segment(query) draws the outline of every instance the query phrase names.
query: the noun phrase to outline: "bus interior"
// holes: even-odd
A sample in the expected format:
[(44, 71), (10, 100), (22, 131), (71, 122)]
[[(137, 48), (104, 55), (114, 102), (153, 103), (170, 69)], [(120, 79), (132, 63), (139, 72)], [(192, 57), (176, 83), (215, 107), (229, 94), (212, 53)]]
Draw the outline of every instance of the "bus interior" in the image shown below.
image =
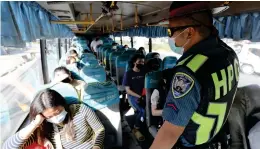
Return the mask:
[[(0, 125), (1, 135), (0, 146), (10, 136), (28, 124), (28, 115), (32, 99), (39, 90), (48, 87), (57, 91), (64, 97), (73, 97), (71, 102), (81, 102), (95, 109), (98, 116), (106, 129), (104, 149), (148, 149), (152, 143), (158, 130), (153, 124), (154, 119), (151, 114), (150, 99), (151, 94), (146, 94), (146, 119), (140, 131), (145, 137), (145, 141), (138, 141), (132, 132), (135, 112), (128, 103), (125, 89), (122, 85), (123, 74), (128, 70), (128, 59), (141, 47), (145, 48), (147, 62), (153, 53), (160, 54), (160, 67), (157, 71), (173, 68), (181, 55), (172, 52), (168, 43), (167, 27), (169, 23), (167, 19), (172, 1), (35, 1), (3, 1), (1, 5), (1, 47), (0, 60), (1, 64), (0, 79), (1, 96), (0, 105)], [(219, 37), (226, 43), (235, 50), (239, 58), (241, 75), (239, 79), (239, 87), (254, 84), (260, 85), (260, 2), (254, 1), (210, 1), (209, 5), (214, 15), (214, 25), (219, 32)], [(60, 66), (66, 66), (74, 76), (88, 83), (90, 87), (86, 91), (86, 95), (82, 101), (78, 101), (77, 93), (68, 86), (51, 85), (53, 78), (53, 71)], [(81, 69), (75, 65), (65, 65), (70, 49), (76, 50), (80, 56)], [(97, 36), (102, 39), (103, 45), (98, 46), (96, 56), (92, 53), (90, 44)], [(147, 75), (145, 79), (146, 93), (152, 88), (151, 80), (159, 79), (157, 75)], [(118, 43), (117, 51), (112, 50), (113, 42)], [(128, 45), (128, 49), (124, 49), (124, 45)]]

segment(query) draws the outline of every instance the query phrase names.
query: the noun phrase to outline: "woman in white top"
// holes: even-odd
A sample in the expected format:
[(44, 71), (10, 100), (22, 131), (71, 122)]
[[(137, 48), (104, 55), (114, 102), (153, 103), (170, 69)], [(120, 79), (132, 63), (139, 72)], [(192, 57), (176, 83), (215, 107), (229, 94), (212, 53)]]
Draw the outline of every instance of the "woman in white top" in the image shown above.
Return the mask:
[(160, 83), (160, 84), (158, 89), (154, 89), (154, 90), (151, 96), (151, 105), (152, 115), (155, 116), (162, 116), (163, 107), (165, 102), (166, 97), (166, 93), (165, 80), (161, 80)]

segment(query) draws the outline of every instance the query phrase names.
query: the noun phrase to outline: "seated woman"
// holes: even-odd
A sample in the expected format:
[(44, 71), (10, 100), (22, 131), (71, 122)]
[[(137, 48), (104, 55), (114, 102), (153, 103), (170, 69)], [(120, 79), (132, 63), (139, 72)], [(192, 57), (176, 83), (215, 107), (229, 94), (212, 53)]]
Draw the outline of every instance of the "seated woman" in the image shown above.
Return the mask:
[(158, 89), (154, 89), (154, 90), (151, 96), (151, 111), (153, 116), (162, 116), (162, 113), (166, 97), (167, 93), (166, 89), (166, 85), (165, 80), (161, 80), (159, 86), (159, 88)]
[(128, 50), (129, 46), (128, 48), (128, 45), (124, 45), (124, 49), (127, 50)]
[(69, 52), (69, 56), (72, 57), (74, 57), (76, 60), (76, 62), (80, 61), (79, 56), (76, 50), (70, 50)]
[(145, 51), (144, 47), (140, 47), (137, 51), (137, 53), (143, 54), (145, 56), (146, 55), (146, 51)]
[(76, 58), (72, 56), (68, 56), (67, 61), (66, 59), (66, 63), (67, 65), (76, 63), (77, 62)]
[(71, 73), (67, 68), (62, 66), (63, 67), (59, 67), (54, 70), (54, 81), (57, 82), (69, 83), (70, 84), (75, 88), (78, 94), (81, 99), (83, 98), (83, 95), (84, 87), (86, 83), (84, 81), (75, 79), (72, 79), (71, 74)]
[(32, 103), (30, 107), (30, 111), (29, 116), (30, 120), (30, 124), (25, 127), (12, 136), (7, 139), (3, 146), (3, 149), (19, 149), (17, 148), (25, 149), (32, 148), (63, 149), (75, 148), (79, 149), (83, 148), (88, 149), (100, 149), (103, 147), (103, 143), (105, 134), (105, 129), (96, 115), (92, 110), (83, 104), (78, 104), (66, 105), (65, 100), (60, 94), (55, 91), (50, 89), (46, 89), (37, 94)]

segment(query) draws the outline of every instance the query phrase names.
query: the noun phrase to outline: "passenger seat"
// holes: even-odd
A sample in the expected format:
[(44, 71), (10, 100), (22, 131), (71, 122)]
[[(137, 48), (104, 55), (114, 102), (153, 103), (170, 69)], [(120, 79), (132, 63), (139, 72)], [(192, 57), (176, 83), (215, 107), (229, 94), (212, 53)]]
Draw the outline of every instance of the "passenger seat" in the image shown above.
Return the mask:
[(66, 68), (71, 71), (71, 75), (73, 79), (82, 80), (81, 76), (80, 78), (80, 72), (79, 74), (80, 71), (78, 67), (77, 68), (78, 63), (76, 63), (72, 64), (66, 65)]
[(56, 91), (60, 94), (65, 98), (67, 104), (77, 104), (81, 102), (79, 99), (79, 97), (76, 91), (73, 87), (73, 86), (67, 83), (63, 83), (62, 82), (58, 83), (51, 87), (51, 89), (55, 90)]
[(123, 78), (125, 73), (126, 66), (129, 60), (129, 55), (124, 55), (124, 54), (122, 55), (117, 57), (116, 60), (116, 78), (117, 82), (118, 90), (122, 92), (123, 91), (125, 91), (125, 87), (123, 86), (122, 85)]
[(109, 148), (113, 149), (117, 147), (121, 147), (122, 145), (122, 134), (121, 119), (119, 107), (119, 93), (116, 86), (113, 82), (105, 82), (101, 83), (97, 82), (95, 83), (91, 83), (87, 85), (84, 91), (85, 92), (83, 96), (83, 103), (95, 110), (97, 115), (100, 119), (105, 128), (105, 138), (104, 145), (106, 149)]
[(161, 120), (161, 117), (158, 117), (152, 116), (151, 107), (151, 96), (155, 88), (156, 90), (159, 86), (159, 82), (162, 76), (162, 72), (160, 71), (153, 71), (155, 72), (150, 72), (146, 74), (145, 78), (145, 82), (146, 98), (146, 121), (150, 134), (154, 137), (156, 136), (158, 127), (158, 121)]
[(99, 65), (91, 65), (87, 66), (83, 67), (84, 68), (80, 71), (80, 75), (82, 78), (86, 83), (99, 82), (105, 82), (106, 80), (106, 73), (103, 67)]
[(108, 74), (110, 69), (109, 58), (111, 53), (115, 51), (113, 49), (109, 49), (105, 51), (104, 62), (105, 66), (105, 70), (108, 71)]
[(172, 56), (166, 56), (163, 60), (163, 70), (167, 69), (172, 68), (176, 65), (177, 59), (176, 57)]
[(112, 80), (115, 81), (116, 79), (116, 64), (115, 66), (116, 62), (115, 64), (116, 60), (116, 58), (122, 54), (122, 52), (112, 52), (110, 55), (109, 59), (110, 69), (110, 75)]
[(149, 59), (146, 64), (145, 67), (146, 65), (147, 72), (157, 71), (161, 70), (162, 66), (162, 60), (159, 58), (151, 58), (153, 59)]

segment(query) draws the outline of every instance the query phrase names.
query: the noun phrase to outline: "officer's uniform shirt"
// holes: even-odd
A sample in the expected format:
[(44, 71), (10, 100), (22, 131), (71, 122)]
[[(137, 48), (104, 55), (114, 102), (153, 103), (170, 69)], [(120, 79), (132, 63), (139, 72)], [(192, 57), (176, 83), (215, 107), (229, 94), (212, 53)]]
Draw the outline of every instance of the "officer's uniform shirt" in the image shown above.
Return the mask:
[[(200, 91), (201, 87), (199, 82), (198, 81), (190, 71), (185, 67), (181, 67), (181, 66), (177, 68), (173, 76), (173, 77), (169, 91), (163, 111), (163, 119), (169, 122), (174, 125), (185, 127), (187, 126), (192, 116), (197, 109), (199, 105), (201, 97), (200, 95)], [(209, 50), (211, 46), (211, 44), (216, 44), (214, 40), (205, 39), (205, 40), (201, 42), (194, 46), (186, 52), (183, 55), (178, 61), (182, 60), (188, 57), (188, 53), (196, 53), (201, 50)], [(181, 140), (183, 145), (189, 147), (193, 146), (195, 145), (189, 144), (181, 135), (180, 140)]]
[[(189, 122), (193, 114), (196, 110), (197, 109), (200, 102), (200, 85), (198, 81), (185, 69), (187, 68), (178, 68), (177, 72), (173, 77), (173, 78), (169, 92), (167, 97), (165, 106), (163, 110), (163, 119), (173, 124), (174, 125), (185, 127)], [(182, 140), (183, 145), (188, 146), (193, 146), (189, 144), (182, 137), (181, 141)], [(181, 87), (183, 91), (179, 92), (175, 89), (173, 89), (177, 87)], [(183, 78), (184, 82), (182, 80)]]

